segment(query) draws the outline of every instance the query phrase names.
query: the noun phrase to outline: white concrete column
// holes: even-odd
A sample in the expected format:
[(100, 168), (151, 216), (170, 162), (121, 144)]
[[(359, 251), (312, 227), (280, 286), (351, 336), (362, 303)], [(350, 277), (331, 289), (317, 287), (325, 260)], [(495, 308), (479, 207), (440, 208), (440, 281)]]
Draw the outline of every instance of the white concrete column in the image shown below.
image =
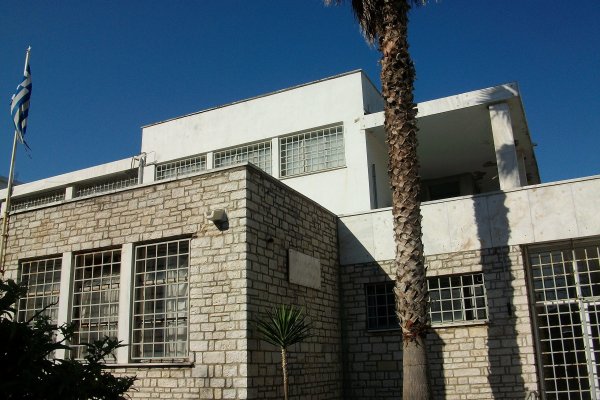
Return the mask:
[(271, 141), (271, 175), (276, 178), (280, 178), (280, 163), (279, 138), (272, 138)]
[(74, 186), (69, 186), (65, 188), (65, 200), (69, 200), (74, 198), (75, 189)]
[(207, 170), (213, 169), (213, 152), (210, 152), (206, 153), (206, 164)]
[[(60, 287), (57, 318), (57, 325), (59, 326), (69, 322), (69, 317), (71, 305), (71, 284), (72, 268), (73, 256), (72, 252), (65, 252), (62, 256), (61, 264)], [(66, 354), (66, 350), (61, 349), (56, 351), (55, 357), (59, 359), (64, 359)], [(62, 337), (58, 337), (57, 340), (62, 340)]]
[[(133, 255), (133, 243), (127, 243), (122, 246), (121, 254), (120, 277), (119, 308), (118, 327), (117, 338), (124, 344), (131, 344), (131, 335), (130, 324), (132, 309), (131, 301), (132, 297)], [(130, 346), (124, 346), (116, 350), (117, 363), (124, 364), (129, 362)]]
[(519, 172), (519, 168), (510, 113), (508, 103), (500, 103), (489, 106), (489, 110), (498, 170), (500, 189), (504, 190), (521, 187), (522, 186)]
[(148, 165), (148, 164), (144, 166), (143, 171), (143, 183), (150, 183), (155, 181), (155, 176), (156, 166), (157, 165), (153, 164)]

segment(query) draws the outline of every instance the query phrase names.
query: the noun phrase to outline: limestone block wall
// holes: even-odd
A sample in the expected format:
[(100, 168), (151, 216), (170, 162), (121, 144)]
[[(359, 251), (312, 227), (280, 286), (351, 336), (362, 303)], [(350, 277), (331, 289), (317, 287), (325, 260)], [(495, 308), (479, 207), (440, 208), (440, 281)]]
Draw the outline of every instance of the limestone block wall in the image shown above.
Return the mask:
[[(461, 274), (483, 272), (488, 302), (488, 321), (434, 327), (428, 337), (428, 353), (434, 398), (451, 400), (466, 399), (524, 399), (538, 389), (535, 361), (534, 339), (531, 326), (525, 272), (520, 246), (506, 246), (482, 250), (427, 256), (428, 276)], [(366, 283), (391, 281), (394, 277), (392, 260), (342, 266), (341, 276), (343, 299), (344, 336), (346, 357), (344, 366), (346, 374), (347, 399), (387, 399), (398, 398), (402, 385), (401, 375), (402, 363), (401, 337), (398, 330), (379, 332), (367, 332), (365, 288)]]
[[(119, 365), (115, 372), (137, 376), (138, 380), (130, 396), (135, 399), (159, 398), (164, 399), (212, 399), (235, 398), (244, 399), (248, 397), (247, 322), (247, 247), (246, 222), (247, 166), (241, 166), (182, 179), (149, 185), (12, 214), (10, 221), (7, 261), (7, 277), (16, 279), (19, 259), (58, 256), (64, 253), (113, 248), (156, 240), (186, 237), (191, 238), (189, 292), (189, 346), (190, 362), (168, 366), (151, 367), (140, 364)], [(204, 218), (204, 213), (217, 208), (226, 208), (229, 219), (229, 228), (222, 231)], [(131, 264), (131, 260), (122, 260), (122, 268)], [(120, 325), (131, 321), (119, 321)]]
[[(279, 304), (291, 304), (303, 307), (313, 322), (313, 337), (291, 348), (288, 360), (290, 373), (290, 399), (340, 399), (342, 387), (341, 334), (339, 299), (337, 232), (337, 217), (306, 197), (292, 190), (273, 178), (256, 170), (250, 170), (248, 181), (247, 215), (248, 266), (249, 354), (249, 398), (266, 399), (279, 399), (283, 397), (279, 350), (260, 340), (252, 322), (265, 315), (266, 311)], [(290, 261), (288, 255), (290, 249), (319, 260), (320, 268), (320, 287), (316, 288), (290, 282), (288, 270)]]

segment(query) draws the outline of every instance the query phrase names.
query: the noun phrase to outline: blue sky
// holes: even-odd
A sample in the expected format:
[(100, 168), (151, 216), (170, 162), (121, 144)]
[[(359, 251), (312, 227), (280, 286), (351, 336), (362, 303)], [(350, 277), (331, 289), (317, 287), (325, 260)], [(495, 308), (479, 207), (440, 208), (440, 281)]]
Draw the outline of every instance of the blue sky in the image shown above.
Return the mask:
[[(32, 149), (29, 155), (19, 148), (16, 171), (18, 180), (30, 181), (132, 156), (139, 152), (142, 125), (361, 68), (379, 85), (378, 52), (364, 42), (348, 6), (325, 8), (320, 0), (225, 0), (217, 1), (191, 0), (19, 1), (0, 0), (0, 97), (5, 96), (6, 112), (0, 112), (0, 175), (7, 175), (13, 131), (9, 113), (9, 99), (22, 76), (25, 48), (32, 46), (31, 64), (33, 79), (33, 92), (27, 140)], [(519, 83), (543, 181), (551, 181), (600, 174), (600, 0), (569, 2), (562, 0), (444, 0), (412, 11), (409, 35), (417, 71), (416, 100), (422, 101), (513, 81)]]

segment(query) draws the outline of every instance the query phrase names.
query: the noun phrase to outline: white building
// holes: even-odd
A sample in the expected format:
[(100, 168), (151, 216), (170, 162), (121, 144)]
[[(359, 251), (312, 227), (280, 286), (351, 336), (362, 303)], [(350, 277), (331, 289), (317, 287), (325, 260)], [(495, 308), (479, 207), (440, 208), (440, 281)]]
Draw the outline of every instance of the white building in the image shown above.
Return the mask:
[[(279, 294), (294, 293), (288, 301), (304, 305), (304, 296), (323, 299), (317, 306), (335, 314), (328, 336), (338, 338), (319, 351), (316, 341), (308, 351), (328, 354), (327, 382), (319, 387), (316, 377), (291, 378), (319, 389), (296, 388), (298, 398), (396, 398), (401, 386), (401, 346), (391, 298), (394, 251), (382, 99), (376, 88), (360, 70), (161, 122), (143, 127), (140, 156), (15, 186), (11, 218), (14, 223), (7, 262), (11, 276), (28, 274), (24, 269), (52, 255), (62, 263), (56, 314), (58, 323), (73, 320), (74, 285), (70, 276), (77, 267), (77, 255), (119, 249), (121, 276), (117, 337), (135, 345), (135, 320), (126, 309), (131, 300), (131, 278), (137, 259), (131, 254), (150, 241), (169, 237), (163, 233), (145, 236), (143, 230), (127, 229), (117, 238), (111, 236), (111, 224), (123, 223), (115, 213), (105, 225), (96, 227), (97, 240), (88, 233), (70, 233), (68, 223), (54, 233), (38, 230), (54, 211), (82, 207), (88, 212), (110, 196), (129, 201), (129, 209), (138, 207), (151, 190), (160, 191), (171, 185), (201, 185), (192, 177), (211, 177), (241, 163), (250, 163), (337, 215), (338, 260), (331, 265), (324, 261), (326, 250), (287, 244), (286, 251), (300, 250), (300, 262), (287, 253), (289, 266)], [(423, 237), (428, 267), (433, 328), (429, 339), (434, 397), (456, 399), (523, 398), (600, 398), (600, 323), (596, 309), (600, 292), (600, 235), (600, 176), (541, 184), (518, 86), (511, 83), (418, 104), (419, 150), (423, 188)], [(255, 304), (248, 300), (242, 336), (249, 342), (231, 345), (245, 356), (235, 359), (237, 371), (229, 381), (223, 370), (229, 363), (229, 355), (218, 356), (194, 336), (193, 323), (187, 323), (184, 336), (176, 340), (190, 354), (180, 366), (170, 357), (150, 357), (154, 368), (189, 368), (187, 391), (203, 398), (276, 398), (277, 390), (256, 388), (276, 386), (277, 374), (272, 370), (264, 374), (267, 350), (258, 343), (254, 331), (246, 326), (264, 301), (276, 301), (270, 294)], [(118, 354), (117, 365), (144, 378), (143, 355), (124, 349)], [(285, 238), (302, 231), (308, 241), (319, 242), (314, 226), (286, 224), (283, 217), (276, 230)], [(263, 211), (250, 208), (246, 218), (261, 214), (257, 227), (270, 215), (288, 214), (291, 209), (265, 199)], [(170, 210), (175, 219), (188, 219), (200, 198), (189, 197)], [(144, 385), (157, 384), (165, 394), (174, 393), (168, 380), (150, 383), (150, 374), (140, 382), (139, 398), (148, 395)], [(173, 238), (190, 234), (192, 248), (205, 231), (187, 232), (185, 226), (174, 229)], [(225, 207), (235, 228), (236, 207), (228, 197), (228, 203), (211, 202)], [(193, 313), (195, 297), (190, 291), (184, 312)], [(157, 222), (145, 214), (144, 227), (155, 229)], [(327, 283), (332, 270), (339, 276), (339, 283)], [(34, 236), (36, 244), (28, 243), (16, 234)], [(269, 269), (282, 259), (264, 260)], [(35, 224), (34, 229), (19, 225), (19, 220)], [(278, 236), (261, 244), (268, 248)], [(254, 192), (248, 189), (247, 199), (250, 203)]]

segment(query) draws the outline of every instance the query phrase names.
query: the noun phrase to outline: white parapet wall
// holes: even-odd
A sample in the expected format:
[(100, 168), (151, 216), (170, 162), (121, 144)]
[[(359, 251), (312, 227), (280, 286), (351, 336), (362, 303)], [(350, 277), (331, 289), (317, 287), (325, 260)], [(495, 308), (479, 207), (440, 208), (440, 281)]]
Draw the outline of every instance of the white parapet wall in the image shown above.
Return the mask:
[[(600, 176), (549, 183), (506, 191), (421, 203), (424, 250), (426, 255), (466, 251), (510, 245), (530, 244), (600, 235)], [(339, 222), (340, 260), (343, 265), (393, 259), (395, 250), (392, 226), (392, 212), (390, 207), (363, 213), (341, 216)]]
[[(121, 174), (139, 167), (139, 156), (133, 156), (133, 157), (67, 173), (51, 177), (28, 183), (19, 184), (13, 187), (13, 195), (11, 204), (21, 201), (25, 197), (50, 195), (51, 196), (61, 192), (61, 197), (56, 197), (56, 201), (68, 200), (74, 197), (75, 191), (75, 186), (111, 177), (117, 177)], [(0, 211), (3, 213), (6, 206), (7, 188), (0, 190), (0, 196), (1, 202)], [(44, 203), (50, 203), (54, 200), (50, 200)]]

